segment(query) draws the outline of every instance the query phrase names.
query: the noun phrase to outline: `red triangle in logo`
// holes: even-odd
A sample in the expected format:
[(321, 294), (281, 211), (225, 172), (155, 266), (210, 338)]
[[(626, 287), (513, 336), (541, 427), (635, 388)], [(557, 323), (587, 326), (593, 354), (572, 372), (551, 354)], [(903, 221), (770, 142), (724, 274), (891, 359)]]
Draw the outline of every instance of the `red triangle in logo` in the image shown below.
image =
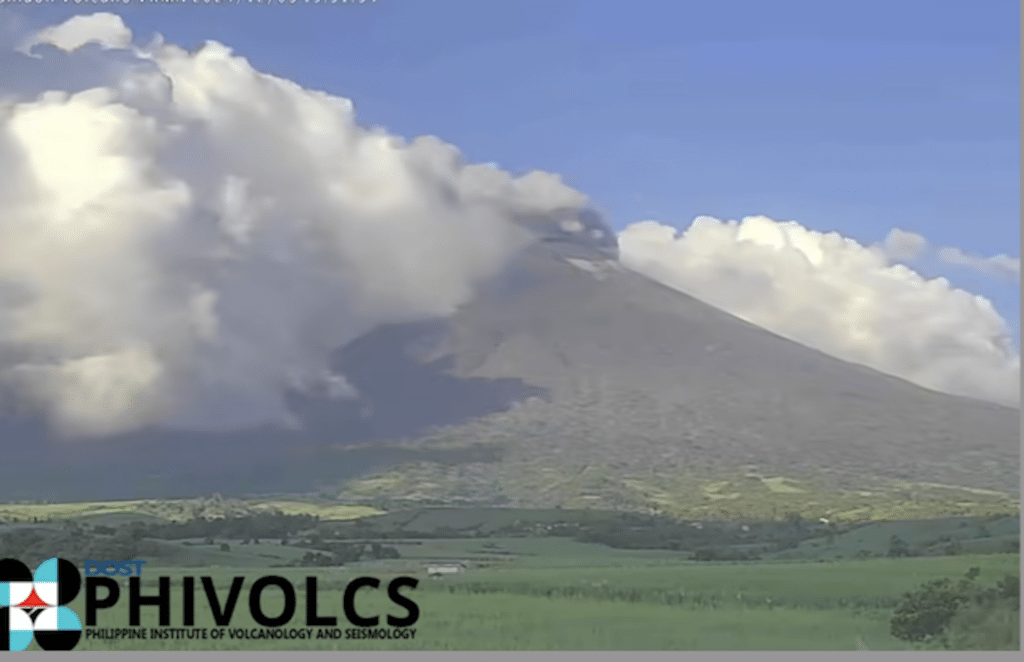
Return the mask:
[(37, 595), (35, 588), (34, 587), (30, 595), (27, 599), (17, 606), (20, 607), (46, 607), (50, 606)]

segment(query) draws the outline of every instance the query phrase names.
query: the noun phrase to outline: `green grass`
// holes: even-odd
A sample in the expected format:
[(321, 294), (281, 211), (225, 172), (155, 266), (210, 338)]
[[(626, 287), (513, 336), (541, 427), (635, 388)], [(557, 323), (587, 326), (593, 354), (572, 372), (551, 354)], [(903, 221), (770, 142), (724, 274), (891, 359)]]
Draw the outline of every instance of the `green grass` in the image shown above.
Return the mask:
[(363, 505), (347, 505), (335, 502), (316, 499), (284, 499), (278, 498), (251, 500), (224, 500), (199, 498), (191, 499), (102, 501), (61, 503), (22, 503), (0, 504), (0, 521), (16, 519), (23, 522), (32, 521), (79, 519), (86, 522), (97, 524), (119, 523), (126, 517), (173, 521), (186, 521), (199, 514), (210, 516), (222, 516), (228, 514), (247, 514), (273, 509), (288, 515), (308, 514), (317, 516), (325, 520), (345, 520), (382, 514), (380, 510)]
[(948, 638), (954, 650), (1020, 650), (1020, 613), (1004, 607), (986, 608), (976, 605), (970, 605), (961, 609), (954, 617), (949, 627)]
[(590, 596), (604, 596), (608, 599), (662, 601), (683, 597), (682, 603), (758, 605), (770, 599), (771, 604), (813, 609), (847, 605), (872, 608), (897, 598), (931, 579), (962, 576), (968, 567), (981, 568), (981, 581), (992, 581), (1019, 568), (1019, 555), (986, 555), (982, 556), (937, 557), (903, 559), (877, 559), (821, 563), (689, 563), (612, 567), (560, 568), (556, 571), (540, 568), (490, 569), (477, 572), (468, 571), (443, 582), (460, 590), (502, 591), (532, 593), (547, 591), (572, 591)]
[[(888, 620), (902, 595), (929, 580), (961, 577), (970, 566), (981, 568), (980, 583), (990, 584), (1007, 573), (1019, 573), (1019, 554), (971, 554), (1003, 550), (1010, 539), (1019, 539), (1019, 521), (1009, 517), (970, 520), (870, 522), (836, 536), (831, 544), (821, 537), (757, 563), (696, 563), (678, 551), (617, 549), (558, 537), (478, 537), (384, 541), (400, 549), (400, 559), (356, 563), (340, 568), (269, 567), (295, 561), (309, 551), (265, 540), (258, 545), (218, 539), (215, 543), (145, 540), (144, 595), (156, 593), (156, 576), (172, 576), (172, 627), (180, 627), (180, 577), (211, 575), (223, 596), (234, 574), (248, 577), (231, 628), (255, 627), (248, 613), (248, 587), (256, 577), (273, 574), (289, 577), (298, 590), (298, 611), (287, 628), (304, 625), (304, 577), (320, 577), (320, 612), (339, 616), (339, 629), (351, 628), (342, 615), (342, 589), (353, 577), (369, 575), (386, 582), (393, 576), (412, 573), (422, 582), (410, 595), (422, 609), (415, 640), (230, 640), (82, 641), (77, 650), (588, 650), (856, 650), (859, 643), (871, 650), (905, 650), (913, 647), (890, 636)], [(519, 522), (599, 521), (609, 513), (495, 508), (426, 509), (382, 514), (364, 506), (351, 506), (327, 499), (284, 497), (243, 502), (218, 500), (96, 502), (84, 504), (17, 504), (0, 506), (0, 518), (78, 519), (98, 523), (141, 517), (182, 520), (199, 513), (249, 513), (272, 507), (287, 513), (319, 515), (322, 521), (370, 516), (373, 532), (460, 530), (467, 536), (501, 529)], [(789, 504), (813, 504), (818, 493), (813, 482), (778, 478), (746, 477), (702, 484), (693, 491), (666, 484), (666, 493), (693, 495), (693, 507), (705, 511), (753, 504), (790, 514)], [(964, 648), (988, 649), (1019, 645), (1019, 625), (1003, 613), (963, 612), (954, 623), (954, 637)], [(892, 488), (904, 491), (869, 495), (846, 493), (841, 507), (866, 507), (869, 515), (899, 496), (927, 510), (952, 488), (905, 485)], [(957, 539), (966, 555), (853, 559), (860, 549), (884, 553), (894, 533), (912, 545), (934, 548), (945, 535)], [(379, 593), (363, 589), (359, 595), (360, 612), (402, 612)], [(463, 560), (472, 566), (464, 573), (439, 579), (424, 576), (428, 563)], [(115, 608), (100, 613), (99, 627), (127, 627), (127, 595)], [(197, 628), (214, 626), (201, 589), (196, 596)], [(999, 495), (968, 493), (997, 510), (1005, 503)], [(156, 609), (143, 609), (143, 626), (156, 626)], [(267, 592), (267, 613), (274, 613), (276, 588)], [(71, 605), (84, 618), (82, 595)]]
[(42, 519), (68, 519), (89, 516), (107, 515), (139, 512), (148, 502), (141, 500), (129, 501), (108, 501), (69, 503), (37, 504), (0, 504), (0, 520), (9, 520), (16, 517), (20, 520)]
[[(382, 642), (341, 640), (267, 641), (254, 644), (239, 640), (198, 642), (156, 641), (143, 648), (139, 642), (115, 642), (83, 641), (78, 650), (328, 650), (335, 649), (380, 650), (839, 650), (855, 650), (857, 636), (872, 650), (909, 648), (888, 637), (886, 621), (847, 610), (825, 611), (726, 608), (693, 610), (649, 603), (629, 604), (572, 599), (553, 599), (514, 595), (463, 596), (431, 592), (417, 601), (424, 614), (415, 625), (417, 632), (415, 640)], [(389, 603), (361, 596), (359, 607), (369, 613), (386, 613)], [(324, 604), (340, 604), (340, 591), (324, 594)], [(232, 626), (254, 627), (247, 614)], [(143, 623), (155, 626), (155, 617), (144, 615)], [(196, 623), (201, 627), (213, 625), (209, 621)]]
[[(1019, 555), (886, 559), (815, 563), (697, 564), (650, 559), (637, 554), (580, 559), (592, 565), (575, 569), (553, 561), (547, 566), (477, 569), (442, 579), (425, 578), (421, 567), (415, 572), (422, 581), (417, 589), (406, 592), (422, 609), (414, 641), (321, 640), (113, 641), (82, 640), (78, 650), (345, 650), (856, 650), (858, 639), (870, 650), (905, 650), (913, 647), (888, 635), (891, 606), (904, 593), (931, 579), (962, 576), (969, 566), (981, 567), (980, 581), (988, 583), (1019, 567)], [(231, 627), (254, 627), (247, 610), (248, 587), (255, 577), (272, 573), (290, 578), (298, 593), (298, 613), (286, 627), (304, 626), (304, 577), (314, 574), (319, 578), (320, 613), (339, 616), (338, 628), (350, 628), (342, 614), (342, 589), (351, 578), (364, 575), (379, 577), (384, 582), (411, 569), (407, 558), (391, 562), (361, 563), (339, 569), (273, 568), (156, 569), (146, 566), (143, 594), (156, 593), (156, 576), (172, 576), (172, 627), (180, 627), (180, 576), (210, 575), (224, 596), (231, 577), (236, 574), (248, 577)], [(405, 614), (378, 591), (361, 589), (356, 606), (364, 614)], [(127, 627), (127, 600), (123, 598), (115, 608), (100, 612), (99, 627)], [(200, 589), (196, 603), (196, 627), (214, 626)], [(281, 608), (276, 588), (266, 592), (266, 611), (273, 615)], [(981, 624), (995, 633), (988, 638), (1006, 637), (1007, 623), (986, 621)], [(144, 608), (142, 626), (156, 626), (156, 608)], [(81, 595), (71, 606), (84, 617)]]

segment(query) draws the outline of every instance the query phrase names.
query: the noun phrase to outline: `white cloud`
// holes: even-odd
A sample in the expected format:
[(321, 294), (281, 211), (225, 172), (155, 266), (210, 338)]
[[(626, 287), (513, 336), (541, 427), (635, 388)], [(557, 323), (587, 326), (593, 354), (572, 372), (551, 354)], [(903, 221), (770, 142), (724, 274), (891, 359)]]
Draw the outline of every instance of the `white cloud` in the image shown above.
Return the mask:
[[(214, 41), (191, 53), (155, 39), (146, 51), (131, 46), (131, 33), (114, 14), (73, 18), (28, 40), (69, 51), (51, 62), (52, 51), (18, 63), (19, 74), (0, 81), (0, 333), (0, 390), (37, 409), (67, 434), (101, 435), (158, 423), (194, 427), (231, 427), (265, 421), (294, 424), (283, 397), (288, 387), (310, 388), (340, 398), (354, 393), (343, 376), (324, 372), (328, 352), (377, 325), (446, 315), (471, 297), (478, 282), (496, 272), (527, 239), (519, 220), (556, 226), (567, 218), (556, 210), (587, 205), (587, 199), (553, 174), (534, 172), (517, 179), (489, 164), (465, 165), (457, 149), (431, 136), (408, 141), (357, 125), (352, 103), (260, 72)], [(632, 225), (620, 237), (625, 264), (799, 342), (941, 390), (1015, 403), (1019, 395), (1019, 360), (1006, 343), (1006, 325), (988, 302), (890, 263), (895, 254), (910, 260), (928, 248), (922, 238), (895, 230), (883, 247), (863, 247), (848, 239), (758, 217), (739, 224), (701, 217), (680, 237), (675, 229), (652, 222)], [(992, 268), (1019, 270), (1019, 260), (991, 257)], [(110, 50), (83, 56), (76, 48), (95, 42)]]
[(1019, 406), (1019, 357), (1012, 348), (1007, 325), (988, 300), (951, 287), (945, 279), (926, 280), (906, 266), (891, 263), (893, 252), (908, 258), (919, 254), (927, 243), (916, 235), (895, 230), (883, 245), (866, 247), (835, 233), (824, 234), (764, 217), (749, 217), (739, 223), (700, 216), (686, 231), (651, 221), (631, 225), (619, 235), (621, 259), (626, 266), (774, 332), (843, 359), (869, 366), (932, 389)]
[(902, 262), (916, 260), (927, 248), (927, 241), (921, 235), (895, 228), (887, 236), (883, 244), (885, 251), (893, 260)]
[(941, 260), (949, 264), (971, 268), (990, 275), (1020, 280), (1020, 259), (1001, 255), (986, 258), (974, 255), (952, 247), (946, 247), (938, 250), (938, 255)]
[(954, 247), (935, 248), (921, 235), (897, 229), (893, 229), (882, 244), (882, 249), (889, 258), (896, 262), (913, 262), (927, 256), (934, 256), (946, 264), (969, 268), (991, 276), (1020, 281), (1020, 259), (1003, 255), (998, 255), (986, 258), (969, 253)]
[(78, 15), (57, 26), (49, 27), (39, 31), (27, 39), (20, 50), (27, 53), (36, 45), (47, 44), (65, 51), (73, 51), (87, 44), (94, 43), (110, 49), (121, 49), (130, 47), (132, 43), (132, 34), (119, 16), (111, 13), (97, 13), (89, 15)]
[[(154, 424), (221, 427), (272, 421), (290, 425), (284, 390), (297, 384), (341, 397), (353, 394), (343, 377), (323, 372), (329, 352), (380, 323), (406, 321), (447, 314), (471, 297), (476, 283), (496, 272), (529, 237), (515, 219), (586, 204), (586, 198), (548, 173), (533, 173), (517, 179), (488, 165), (464, 165), (458, 150), (431, 136), (408, 142), (356, 124), (352, 103), (259, 72), (224, 46), (212, 42), (192, 53), (156, 40), (151, 50), (92, 52), (86, 65), (75, 48), (91, 41), (118, 48), (128, 46), (131, 34), (115, 15), (101, 14), (74, 18), (33, 38), (72, 52), (50, 63), (50, 53), (22, 62), (24, 85), (0, 81), (0, 86), (0, 262), (0, 389), (42, 411), (58, 428), (71, 435), (102, 435)], [(103, 58), (102, 83), (83, 90), (67, 79), (67, 71), (96, 71), (96, 57)]]

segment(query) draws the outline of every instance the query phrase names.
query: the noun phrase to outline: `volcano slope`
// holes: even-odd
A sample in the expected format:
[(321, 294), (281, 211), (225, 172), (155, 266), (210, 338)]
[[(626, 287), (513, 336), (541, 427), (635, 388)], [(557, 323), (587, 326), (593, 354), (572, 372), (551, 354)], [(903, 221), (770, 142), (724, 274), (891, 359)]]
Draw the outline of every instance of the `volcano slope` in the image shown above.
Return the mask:
[(339, 350), (333, 361), (360, 394), (359, 399), (338, 401), (297, 394), (291, 402), (304, 428), (300, 431), (261, 429), (218, 434), (148, 430), (85, 446), (45, 441), (41, 425), (30, 420), (0, 422), (8, 460), (0, 470), (1, 498), (97, 499), (181, 496), (214, 491), (226, 494), (337, 491), (349, 498), (396, 497), (537, 507), (574, 506), (656, 508), (676, 491), (693, 489), (686, 479), (746, 471), (751, 476), (789, 476), (852, 490), (898, 480), (1017, 492), (1019, 483), (1019, 411), (1010, 408), (931, 391), (789, 341), (620, 266), (611, 234), (590, 228), (588, 234), (552, 233), (525, 249), (502, 276), (487, 284), (475, 299), (445, 320), (381, 327)]
[[(530, 274), (511, 289), (494, 288), (442, 323), (381, 329), (346, 348), (339, 361), (360, 392), (385, 396), (394, 380), (373, 357), (400, 356), (465, 380), (516, 380), (522, 390), (512, 409), (435, 432), (435, 446), (464, 447), (474, 442), (500, 449), (501, 462), (462, 470), (467, 498), (501, 491), (514, 501), (542, 507), (552, 493), (542, 475), (560, 476), (597, 500), (608, 483), (630, 476), (701, 475), (755, 466), (761, 473), (828, 478), (836, 485), (866, 485), (880, 478), (1016, 491), (1019, 479), (1019, 415), (1015, 409), (934, 392), (791, 342), (621, 267), (616, 261), (598, 255), (566, 257), (561, 246), (534, 246), (520, 261), (521, 273)], [(424, 391), (423, 397), (436, 400), (439, 393)]]

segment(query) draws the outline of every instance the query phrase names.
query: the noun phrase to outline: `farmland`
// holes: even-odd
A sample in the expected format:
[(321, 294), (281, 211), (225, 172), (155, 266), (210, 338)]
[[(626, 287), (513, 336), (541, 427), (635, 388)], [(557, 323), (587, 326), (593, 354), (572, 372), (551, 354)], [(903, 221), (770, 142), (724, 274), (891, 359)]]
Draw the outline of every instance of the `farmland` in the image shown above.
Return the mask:
[[(220, 596), (226, 595), (234, 577), (245, 577), (230, 629), (255, 627), (246, 596), (255, 579), (272, 574), (292, 581), (299, 607), (287, 627), (304, 627), (305, 577), (318, 577), (318, 614), (338, 616), (338, 628), (349, 628), (343, 609), (345, 588), (356, 577), (416, 577), (420, 585), (406, 592), (420, 608), (415, 638), (388, 640), (350, 639), (83, 639), (76, 650), (260, 650), (264, 649), (499, 650), (896, 650), (935, 647), (936, 642), (908, 643), (890, 634), (890, 620), (905, 594), (930, 581), (961, 578), (970, 568), (978, 568), (977, 586), (991, 586), (1019, 568), (1019, 517), (1014, 513), (915, 520), (841, 522), (807, 521), (795, 514), (780, 520), (683, 520), (644, 514), (594, 510), (487, 508), (415, 508), (382, 512), (323, 499), (285, 497), (255, 501), (211, 499), (173, 502), (114, 502), (99, 504), (13, 504), (0, 523), (0, 557), (13, 557), (31, 565), (55, 555), (72, 561), (146, 559), (141, 579), (142, 595), (155, 595), (162, 575), (171, 578), (171, 627), (181, 627), (182, 577), (210, 577)], [(987, 634), (963, 647), (1004, 648), (1019, 641), (1019, 626), (1004, 613), (970, 615)], [(402, 607), (389, 601), (385, 590), (360, 589), (357, 608), (361, 613), (402, 615)], [(97, 628), (125, 628), (128, 624), (127, 591), (123, 587), (120, 601), (99, 613)], [(195, 628), (213, 627), (213, 615), (201, 588), (196, 589)], [(274, 587), (263, 596), (265, 613), (278, 614), (283, 594)], [(462, 570), (443, 577), (427, 576), (428, 566), (455, 564)], [(157, 627), (157, 609), (143, 606), (141, 626)], [(84, 595), (70, 605), (84, 619)]]
[[(287, 577), (299, 588), (306, 576), (318, 576), (320, 613), (341, 616), (342, 588), (349, 580), (366, 574), (385, 581), (394, 575), (411, 571), (422, 582), (412, 593), (421, 611), (415, 639), (390, 641), (312, 640), (274, 641), (82, 641), (80, 650), (285, 649), (484, 650), (855, 650), (859, 644), (871, 650), (906, 650), (914, 647), (889, 635), (889, 615), (900, 594), (928, 580), (962, 574), (966, 566), (980, 567), (982, 577), (994, 578), (1019, 567), (1018, 555), (998, 555), (808, 563), (706, 564), (671, 562), (645, 554), (610, 558), (597, 550), (578, 567), (544, 566), (472, 569), (453, 577), (430, 579), (422, 571), (384, 562), (333, 569), (274, 569), (273, 573)], [(212, 568), (199, 571), (147, 567), (143, 594), (156, 593), (156, 576), (170, 575), (172, 586), (180, 586), (180, 576), (192, 573), (211, 576), (224, 594), (232, 576), (247, 576), (246, 590), (254, 577), (268, 573), (250, 568)], [(363, 590), (359, 598), (359, 610), (368, 614), (403, 613), (377, 592)], [(124, 599), (114, 608), (100, 613), (97, 627), (123, 627), (128, 621)], [(196, 627), (213, 627), (212, 617), (200, 598), (197, 602)], [(244, 599), (230, 627), (249, 628), (256, 626), (244, 607)], [(279, 613), (282, 604), (276, 593), (267, 592), (266, 613)], [(157, 626), (156, 608), (143, 609), (141, 626)], [(180, 626), (180, 616), (172, 609), (172, 626)], [(301, 612), (290, 625), (302, 627)], [(83, 613), (81, 596), (72, 607)], [(305, 604), (300, 588), (297, 603)]]

